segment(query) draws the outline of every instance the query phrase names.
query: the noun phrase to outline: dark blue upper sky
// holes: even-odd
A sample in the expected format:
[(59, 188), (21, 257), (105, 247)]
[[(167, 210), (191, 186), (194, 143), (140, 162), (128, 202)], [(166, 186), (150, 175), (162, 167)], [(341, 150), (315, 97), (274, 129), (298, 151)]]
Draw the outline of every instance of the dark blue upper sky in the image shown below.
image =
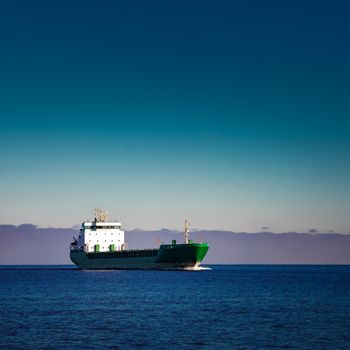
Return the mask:
[(326, 2), (318, 1), (149, 1), (2, 1), (0, 5), (0, 52), (1, 182), (0, 221), (4, 223), (32, 222), (44, 225), (71, 225), (88, 215), (95, 206), (107, 208), (131, 227), (176, 227), (184, 216), (190, 216), (195, 226), (239, 230), (255, 230), (264, 225), (276, 230), (304, 230), (315, 227), (321, 230), (349, 231), (350, 124), (349, 119), (350, 63), (350, 5), (345, 1)]

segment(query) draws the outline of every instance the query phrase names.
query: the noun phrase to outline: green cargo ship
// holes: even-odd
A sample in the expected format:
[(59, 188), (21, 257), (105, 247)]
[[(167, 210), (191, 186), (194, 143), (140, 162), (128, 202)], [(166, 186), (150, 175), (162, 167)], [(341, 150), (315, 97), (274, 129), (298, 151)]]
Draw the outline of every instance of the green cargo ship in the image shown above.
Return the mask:
[(155, 249), (149, 249), (127, 250), (124, 238), (124, 232), (119, 221), (107, 221), (107, 213), (102, 213), (101, 209), (95, 209), (95, 220), (83, 222), (80, 231), (79, 238), (74, 240), (71, 244), (70, 251), (70, 258), (80, 269), (87, 270), (133, 269), (198, 269), (209, 248), (208, 243), (195, 243), (189, 239), (189, 231), (187, 219), (185, 222), (185, 231), (184, 229), (185, 242), (179, 245), (174, 239), (171, 244), (161, 244), (159, 248)]

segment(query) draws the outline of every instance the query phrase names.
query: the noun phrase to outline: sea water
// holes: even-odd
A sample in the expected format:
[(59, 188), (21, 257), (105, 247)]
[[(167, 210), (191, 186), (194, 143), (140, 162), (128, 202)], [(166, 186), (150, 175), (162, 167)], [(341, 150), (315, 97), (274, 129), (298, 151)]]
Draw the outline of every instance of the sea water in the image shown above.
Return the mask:
[(201, 271), (79, 271), (72, 266), (52, 267), (0, 267), (0, 349), (228, 349), (350, 349), (350, 266), (239, 266), (235, 265), (213, 266)]

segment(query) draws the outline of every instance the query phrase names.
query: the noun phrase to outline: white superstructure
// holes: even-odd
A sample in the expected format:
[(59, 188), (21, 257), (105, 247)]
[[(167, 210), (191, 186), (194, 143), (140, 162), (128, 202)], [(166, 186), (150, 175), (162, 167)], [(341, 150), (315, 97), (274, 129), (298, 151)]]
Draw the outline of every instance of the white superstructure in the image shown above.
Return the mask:
[(76, 245), (74, 249), (79, 250), (83, 250), (86, 252), (107, 252), (120, 250), (124, 250), (125, 246), (124, 236), (124, 232), (122, 229), (121, 223), (117, 221), (108, 221), (107, 214), (102, 212), (101, 209), (95, 209), (95, 218), (92, 222), (88, 221), (83, 222), (80, 231), (79, 237)]

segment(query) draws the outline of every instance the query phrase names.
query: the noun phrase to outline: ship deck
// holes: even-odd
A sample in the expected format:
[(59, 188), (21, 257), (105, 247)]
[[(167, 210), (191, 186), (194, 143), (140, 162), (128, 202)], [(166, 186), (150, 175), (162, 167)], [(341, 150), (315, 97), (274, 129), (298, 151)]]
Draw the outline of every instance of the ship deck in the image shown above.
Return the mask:
[(159, 249), (155, 248), (157, 249), (147, 249), (137, 250), (139, 249), (131, 250), (116, 251), (110, 252), (91, 252), (86, 254), (86, 256), (90, 259), (99, 259), (114, 258), (112, 259), (119, 258), (135, 258), (152, 257), (156, 257), (159, 251)]

